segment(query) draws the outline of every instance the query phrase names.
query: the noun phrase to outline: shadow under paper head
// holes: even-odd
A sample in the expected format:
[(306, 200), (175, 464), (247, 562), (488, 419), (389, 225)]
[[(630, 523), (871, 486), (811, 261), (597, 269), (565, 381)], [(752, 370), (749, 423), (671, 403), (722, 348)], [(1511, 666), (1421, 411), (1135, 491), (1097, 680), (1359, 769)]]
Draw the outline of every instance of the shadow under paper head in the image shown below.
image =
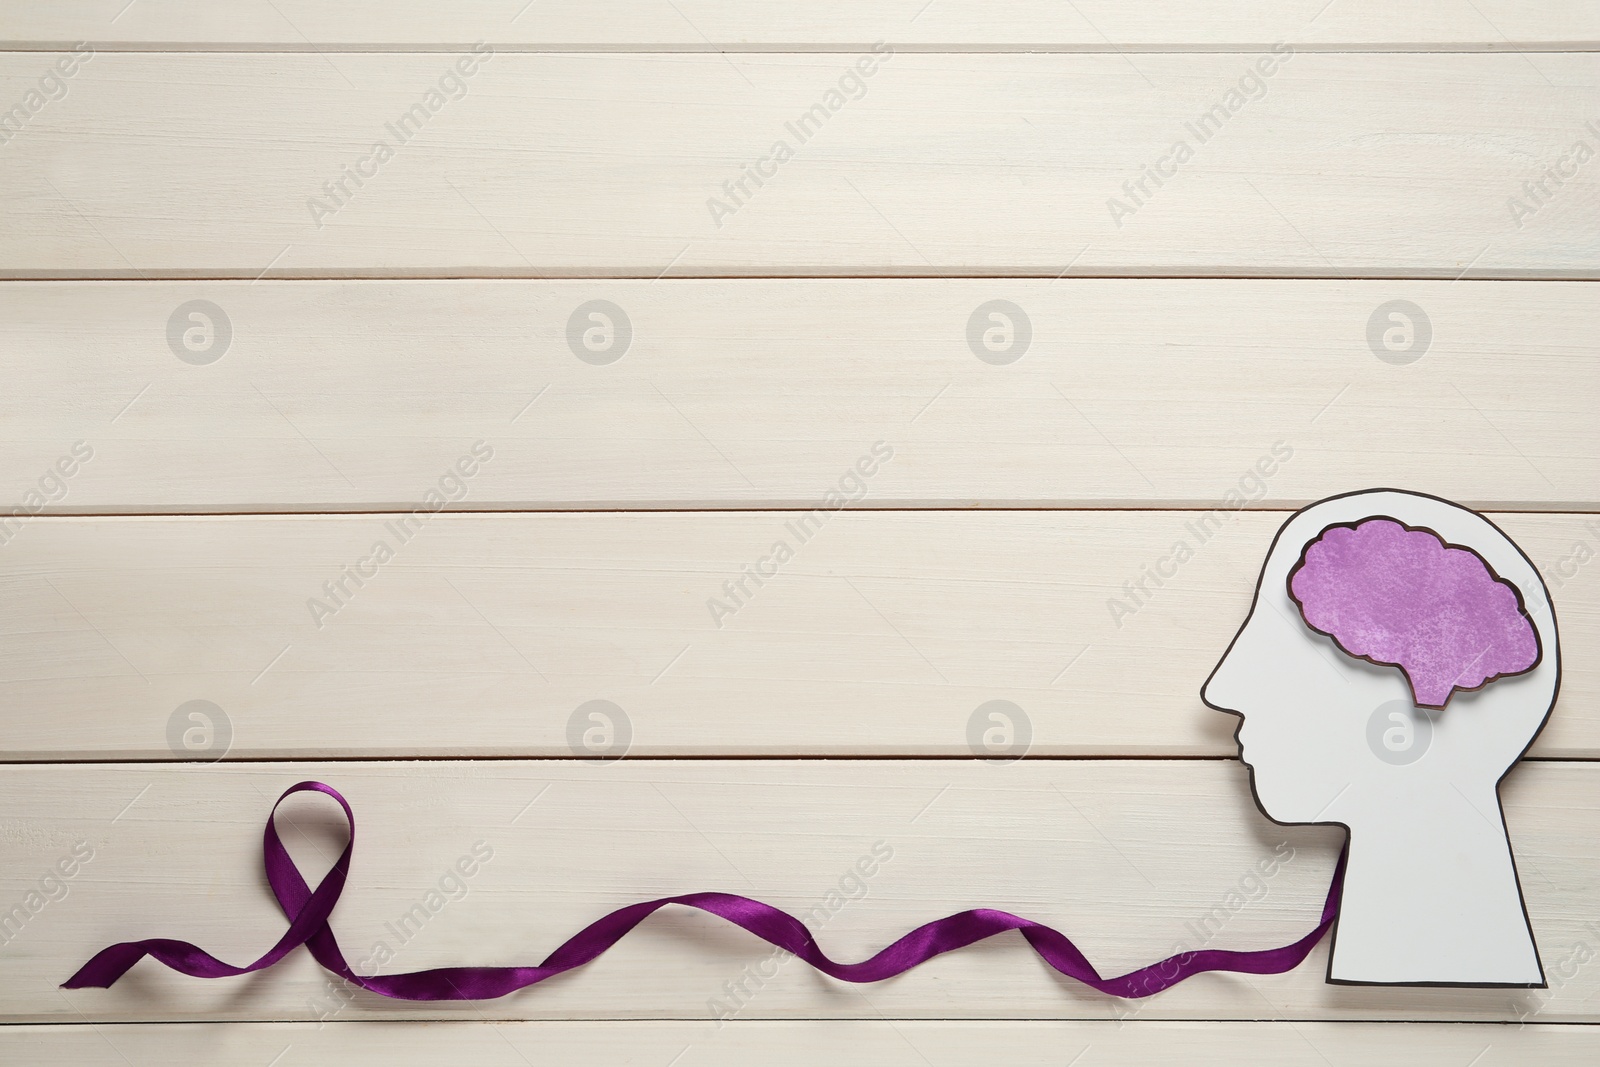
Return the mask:
[(1288, 591), (1309, 628), (1332, 638), (1343, 652), (1380, 665), (1399, 667), (1405, 675), (1418, 707), (1443, 709), (1456, 690), (1475, 690), (1498, 678), (1530, 671), (1541, 661), (1541, 646), (1516, 587), (1499, 578), (1476, 551), (1447, 543), (1431, 529), (1409, 527), (1387, 516), (1327, 527), (1306, 548), (1287, 578)]

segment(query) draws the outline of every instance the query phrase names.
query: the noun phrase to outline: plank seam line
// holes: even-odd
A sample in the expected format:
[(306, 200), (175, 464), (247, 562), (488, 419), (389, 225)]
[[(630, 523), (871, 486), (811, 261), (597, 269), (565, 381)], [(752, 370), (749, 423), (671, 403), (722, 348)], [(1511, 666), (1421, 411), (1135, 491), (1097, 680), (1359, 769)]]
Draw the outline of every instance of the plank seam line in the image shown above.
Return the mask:
[[(1102, 1027), (1129, 1024), (1140, 1026), (1191, 1026), (1197, 1024), (1271, 1025), (1293, 1027), (1305, 1023), (1360, 1026), (1381, 1025), (1405, 1026), (1444, 1025), (1483, 1027), (1532, 1026), (1555, 1027), (1600, 1027), (1600, 1021), (1501, 1018), (1473, 1019), (1435, 1019), (1299, 1017), (1185, 1017), (1165, 1019), (1133, 1018), (1022, 1016), (890, 1016), (880, 1013), (873, 1016), (789, 1016), (727, 1020), (726, 1026), (779, 1026), (796, 1023), (840, 1023), (844, 1022), (997, 1024), (1010, 1023), (1038, 1023), (1064, 1027), (1086, 1024)], [(533, 1018), (484, 1016), (480, 1011), (475, 1019), (440, 1015), (330, 1019), (322, 1021), (337, 1026), (364, 1026), (389, 1023), (470, 1026), (494, 1025), (555, 1026), (631, 1023), (646, 1027), (668, 1024), (696, 1027), (706, 1026), (705, 1016)], [(0, 1027), (32, 1027), (239, 1026), (320, 1027), (318, 1020), (288, 1020), (280, 1018), (239, 1018), (220, 1020), (198, 1017), (163, 1020), (133, 1019), (80, 1020), (61, 1018), (48, 1021), (0, 1019)]]
[[(980, 55), (1071, 56), (1254, 55), (1272, 48), (1279, 40), (1219, 45), (1144, 44), (1108, 45), (1030, 42), (1011, 44), (894, 44), (896, 54), (971, 56)], [(307, 56), (376, 55), (430, 55), (468, 50), (477, 42), (361, 45), (348, 42), (294, 47), (249, 43), (207, 42), (185, 47), (176, 42), (125, 42), (95, 43), (97, 53), (143, 55), (221, 55), (254, 54)], [(746, 43), (712, 44), (586, 44), (496, 45), (495, 55), (732, 55), (775, 56), (856, 55), (875, 42), (807, 45), (787, 42), (768, 46)], [(1436, 46), (1424, 42), (1315, 44), (1292, 42), (1297, 54), (1342, 55), (1462, 55), (1469, 56), (1590, 54), (1600, 50), (1600, 39), (1553, 42), (1442, 42)], [(0, 41), (0, 56), (71, 52), (82, 38), (77, 41)]]
[[(271, 510), (247, 511), (44, 511), (31, 517), (30, 522), (57, 522), (80, 519), (253, 519), (353, 518), (411, 514), (416, 504), (375, 508), (369, 507), (329, 510), (326, 505), (284, 506)], [(689, 507), (668, 503), (639, 502), (626, 507), (469, 507), (440, 509), (435, 516), (519, 515), (644, 515), (659, 516), (711, 514), (802, 515), (821, 506), (800, 504), (764, 506), (744, 505)], [(945, 504), (886, 506), (856, 505), (849, 509), (852, 513), (871, 513), (928, 515), (1032, 513), (1086, 514), (1121, 513), (1131, 514), (1206, 513), (1226, 506), (1220, 502), (1196, 502), (1187, 504), (1117, 505), (1026, 505), (1004, 504), (964, 506)], [(1550, 506), (1542, 507), (1484, 505), (1465, 500), (1464, 505), (1486, 513), (1581, 518), (1600, 512), (1600, 501), (1586, 508)], [(1301, 509), (1291, 504), (1235, 509), (1242, 514), (1289, 515)]]
[[(463, 763), (503, 763), (512, 762), (567, 763), (590, 762), (593, 757), (566, 755), (492, 755), (338, 756), (244, 756), (215, 760), (191, 760), (136, 757), (120, 759), (98, 755), (77, 759), (0, 759), (0, 766), (33, 767), (143, 767), (204, 765), (213, 766), (284, 764)], [(627, 755), (625, 762), (686, 763), (721, 762), (820, 762), (845, 763), (924, 762), (984, 762), (983, 758), (965, 754), (945, 755), (759, 754), (705, 755)], [(1239, 762), (1239, 756), (1207, 755), (1028, 755), (1018, 762), (1049, 762), (1072, 763), (1097, 762)], [(1519, 762), (1559, 765), (1600, 763), (1600, 756), (1533, 756), (1525, 756)]]
[(802, 273), (681, 273), (668, 276), (658, 273), (430, 273), (425, 271), (393, 273), (355, 272), (343, 274), (288, 273), (267, 278), (258, 271), (222, 271), (205, 274), (172, 273), (156, 270), (129, 273), (29, 272), (0, 270), (0, 284), (83, 283), (228, 283), (265, 284), (285, 283), (501, 282), (647, 282), (778, 281), (786, 282), (837, 281), (1038, 281), (1108, 280), (1144, 282), (1197, 281), (1225, 283), (1240, 282), (1424, 282), (1513, 284), (1578, 283), (1592, 284), (1600, 280), (1600, 268), (1583, 268), (1588, 273), (1566, 273), (1530, 268), (1499, 274), (1479, 272), (1456, 276), (1447, 271), (1397, 274), (1373, 273), (1320, 274), (1316, 273), (1245, 274), (1237, 273), (1129, 273), (996, 270), (984, 273), (854, 273), (832, 272)]

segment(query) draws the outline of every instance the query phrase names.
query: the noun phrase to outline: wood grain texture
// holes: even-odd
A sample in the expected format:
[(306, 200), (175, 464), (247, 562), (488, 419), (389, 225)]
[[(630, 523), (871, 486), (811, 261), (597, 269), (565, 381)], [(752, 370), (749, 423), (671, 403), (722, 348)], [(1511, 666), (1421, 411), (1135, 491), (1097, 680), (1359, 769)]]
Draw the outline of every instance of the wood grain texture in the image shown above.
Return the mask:
[[(78, 65), (62, 99), (44, 102), (5, 144), (0, 277), (73, 277), (838, 275), (1099, 275), (1600, 277), (1600, 249), (1591, 238), (1600, 168), (1574, 163), (1577, 140), (1596, 146), (1600, 57), (1586, 52), (1543, 55), (1316, 54), (1060, 55), (843, 55), (495, 54), (491, 59), (419, 54), (100, 54)], [(0, 54), (0, 93), (26, 102), (55, 57)], [(1513, 217), (1507, 203), (1553, 165), (1569, 175), (1530, 216)], [(746, 164), (769, 173), (759, 188), (743, 177)], [(1141, 174), (1149, 163), (1169, 173), (1159, 185)], [(413, 126), (389, 130), (416, 106)]]
[[(1021, 708), (1035, 755), (1235, 755), (1234, 718), (1204, 708), (1197, 693), (1246, 615), (1260, 566), (1283, 513), (1239, 513), (1199, 543), (1196, 512), (841, 512), (801, 541), (794, 513), (435, 516), (403, 542), (391, 516), (35, 519), (2, 548), (0, 694), (7, 706), (41, 711), (0, 718), (0, 751), (6, 759), (140, 758), (271, 757), (588, 755), (573, 739), (591, 724), (581, 705), (603, 699), (620, 706), (634, 755), (972, 755), (968, 721), (987, 700), (1009, 700)], [(1545, 756), (1600, 756), (1600, 680), (1589, 652), (1600, 642), (1600, 573), (1570, 560), (1574, 543), (1596, 544), (1595, 523), (1572, 516), (1495, 515), (1548, 575), (1566, 651), (1560, 704), (1533, 752)], [(1133, 614), (1108, 607), (1182, 539), (1194, 555)], [(180, 707), (195, 699), (216, 704), (230, 729), (176, 743), (192, 724)], [(776, 573), (738, 598), (723, 587), (764, 558)], [(371, 573), (358, 586), (342, 572), (358, 565)], [(794, 558), (777, 564), (776, 541), (789, 543)], [(380, 540), (394, 558), (377, 563)]]
[[(1575, 0), (1317, 0), (734, 3), (727, 0), (310, 1), (0, 0), (0, 701), (0, 1061), (38, 1063), (964, 1063), (1580, 1064), (1600, 1049), (1594, 818), (1600, 807), (1600, 625), (1596, 303), (1600, 273), (1600, 6)], [(1012, 936), (867, 988), (780, 966), (750, 936), (685, 910), (659, 915), (588, 970), (492, 1004), (414, 1004), (343, 993), (302, 953), (254, 980), (202, 983), (144, 964), (110, 992), (55, 987), (103, 944), (158, 933), (254, 959), (284, 926), (259, 874), (259, 826), (278, 791), (308, 777), (333, 782), (357, 804), (363, 840), (335, 925), (362, 969), (382, 942), (399, 968), (534, 961), (607, 908), (673, 892), (720, 887), (807, 913), (830, 953), (858, 959), (917, 923), (969, 906), (999, 906), (1067, 929), (1108, 974), (1190, 947), (1283, 945), (1316, 921), (1341, 833), (1270, 824), (1253, 805), (1228, 718), (1203, 708), (1195, 692), (1244, 614), (1263, 553), (1288, 507), (1378, 483), (1420, 489), (1491, 511), (1547, 576), (1561, 620), (1566, 675), (1555, 718), (1502, 793), (1550, 989), (1526, 991), (1327, 986), (1327, 945), (1286, 976), (1204, 975), (1146, 1002), (1111, 1001), (1057, 977)], [(282, 822), (312, 878), (343, 844), (331, 805), (297, 797)], [(973, 348), (974, 311), (997, 299), (1024, 309), (1030, 348), (1011, 364)], [(979, 705), (1012, 700), (1031, 759), (981, 762)], [(595, 299), (625, 309), (631, 340), (617, 363), (573, 347)], [(1131, 616), (1108, 605), (1181, 539), (1197, 551)], [(1394, 300), (1427, 316), (1420, 359), (1373, 347)], [(795, 553), (738, 598), (727, 589), (782, 539)], [(860, 498), (803, 535), (794, 521), (831, 491)], [(1252, 884), (1263, 857), (1292, 857)]]
[[(0, 398), (0, 500), (60, 513), (289, 511), (411, 508), (477, 439), (494, 449), (453, 508), (813, 507), (878, 440), (895, 450), (856, 507), (1215, 506), (1281, 441), (1294, 451), (1264, 482), (1274, 506), (1299, 506), (1334, 492), (1380, 483), (1427, 491), (1482, 508), (1594, 510), (1600, 503), (1600, 432), (1589, 400), (1600, 388), (1600, 287), (1587, 283), (1391, 281), (750, 279), (637, 281), (181, 282), (0, 284), (0, 329), (7, 386)], [(591, 366), (569, 348), (568, 320), (595, 299), (614, 302), (630, 320), (632, 338), (618, 362)], [(992, 366), (968, 347), (968, 320), (994, 299), (1013, 301), (1028, 319), (1032, 339), (1015, 363)], [(1369, 347), (1368, 324), (1392, 300), (1410, 300), (1427, 320), (1412, 337), (1407, 366), (1385, 362)], [(212, 332), (216, 363), (190, 365), (168, 327), (196, 328), (180, 309), (207, 300), (226, 318), (227, 338)], [(59, 490), (27, 497), (79, 439), (95, 453)]]
[(993, 1060), (1026, 1067), (1058, 1067), (1076, 1053), (1078, 1067), (1143, 1067), (1170, 1062), (1179, 1048), (1185, 1064), (1220, 1067), (1251, 1058), (1283, 1067), (1520, 1067), (1531, 1062), (1558, 1067), (1592, 1064), (1598, 1039), (1591, 1026), (1557, 1025), (1322, 1023), (1046, 1022), (828, 1021), (731, 1022), (720, 1030), (709, 1024), (678, 1022), (540, 1023), (439, 1022), (424, 1025), (378, 1022), (339, 1024), (171, 1024), (163, 1026), (14, 1025), (0, 1028), (0, 1055), (41, 1067), (160, 1067), (184, 1059), (222, 1067), (260, 1067), (280, 1055), (276, 1067), (324, 1063), (407, 1066), (466, 1061), (482, 1067), (525, 1067), (530, 1063), (598, 1067), (676, 1062), (677, 1067), (744, 1067), (752, 1062), (805, 1066), (819, 1061), (868, 1062), (886, 1067), (956, 1067)]
[(885, 39), (902, 46), (1023, 50), (1112, 51), (1230, 48), (1291, 39), (1298, 47), (1422, 49), (1552, 48), (1591, 47), (1600, 39), (1600, 20), (1593, 6), (1574, 0), (1540, 3), (1523, 0), (1419, 0), (1399, 7), (1374, 0), (1239, 0), (1167, 3), (1157, 9), (1107, 0), (1018, 0), (998, 8), (972, 0), (836, 0), (799, 5), (728, 0), (465, 0), (445, 7), (419, 0), (318, 3), (313, 0), (238, 0), (224, 8), (198, 0), (57, 0), (48, 6), (10, 0), (0, 4), (5, 49), (90, 39), (100, 48), (370, 48), (439, 49), (483, 39), (502, 47), (590, 49), (626, 46), (656, 50), (709, 49), (826, 48)]
[[(73, 847), (93, 851), (57, 899), (21, 925), (0, 954), (0, 1008), (7, 1022), (216, 1021), (384, 1018), (713, 1020), (730, 984), (772, 953), (748, 935), (695, 912), (655, 916), (598, 962), (547, 985), (487, 1004), (392, 1002), (368, 994), (336, 999), (307, 953), (297, 953), (257, 982), (198, 981), (146, 964), (112, 990), (59, 991), (55, 986), (105, 943), (153, 935), (190, 939), (229, 959), (254, 958), (280, 935), (284, 920), (261, 882), (259, 829), (273, 798), (293, 781), (325, 779), (351, 798), (362, 834), (334, 926), (357, 966), (385, 942), (392, 972), (443, 965), (533, 962), (607, 909), (676, 892), (723, 888), (804, 912), (823, 902), (817, 934), (829, 954), (857, 960), (917, 924), (968, 907), (993, 906), (1067, 929), (1103, 973), (1119, 973), (1195, 945), (1210, 914), (1209, 944), (1244, 948), (1286, 944), (1315, 925), (1341, 835), (1334, 827), (1276, 827), (1254, 809), (1244, 767), (1233, 761), (914, 762), (626, 761), (599, 766), (559, 762), (10, 767), (0, 779), (0, 901), (17, 902)], [(996, 939), (872, 987), (848, 987), (791, 965), (748, 985), (738, 1019), (1075, 1018), (1316, 1019), (1594, 1022), (1598, 1002), (1593, 891), (1600, 869), (1589, 841), (1600, 796), (1600, 766), (1541, 762), (1516, 769), (1502, 793), (1535, 934), (1553, 978), (1549, 990), (1342, 987), (1325, 984), (1326, 942), (1300, 968), (1280, 976), (1204, 974), (1136, 1005), (1088, 992), (1051, 972), (1017, 939)], [(314, 878), (342, 843), (343, 817), (330, 802), (295, 798), (281, 816), (291, 851)], [(474, 848), (483, 862), (427, 917), (401, 929), (395, 924)], [(876, 845), (884, 858), (863, 879), (854, 865)], [(1255, 899), (1212, 912), (1244, 883)], [(847, 873), (857, 899), (826, 901)], [(1282, 863), (1265, 879), (1256, 864), (1276, 852)]]

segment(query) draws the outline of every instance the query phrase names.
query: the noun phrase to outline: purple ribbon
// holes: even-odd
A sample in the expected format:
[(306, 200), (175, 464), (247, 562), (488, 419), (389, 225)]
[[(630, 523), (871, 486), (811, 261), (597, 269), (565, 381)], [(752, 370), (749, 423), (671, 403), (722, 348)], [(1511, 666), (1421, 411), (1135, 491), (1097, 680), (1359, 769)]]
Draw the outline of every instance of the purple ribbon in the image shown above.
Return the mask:
[[(831, 977), (860, 983), (880, 981), (902, 973), (934, 957), (1008, 931), (1019, 931), (1032, 947), (1054, 969), (1104, 993), (1126, 998), (1150, 996), (1203, 971), (1222, 970), (1258, 974), (1284, 973), (1298, 965), (1331, 927), (1338, 910), (1348, 850), (1340, 856), (1319, 924), (1307, 935), (1285, 947), (1252, 951), (1205, 949), (1182, 953), (1120, 976), (1103, 979), (1070, 939), (1052, 928), (993, 908), (969, 910), (920, 926), (862, 963), (838, 963), (823, 954), (809, 930), (796, 917), (751, 898), (718, 892), (684, 894), (626, 906), (601, 918), (568, 940), (536, 967), (450, 967), (383, 976), (359, 976), (350, 969), (327, 922), (346, 883), (354, 842), (354, 814), (347, 800), (331, 786), (309, 780), (288, 788), (274, 805), (264, 830), (264, 863), (269, 884), (291, 925), (267, 954), (248, 966), (231, 966), (188, 942), (159, 938), (116, 944), (99, 952), (64, 984), (64, 988), (109, 987), (147, 954), (185, 975), (207, 978), (234, 976), (270, 968), (303, 943), (323, 967), (355, 985), (386, 997), (415, 1001), (488, 999), (500, 997), (581, 966), (600, 956), (652, 913), (671, 903), (692, 907), (720, 917), (789, 952)], [(340, 803), (349, 824), (351, 838), (336, 862), (314, 891), (304, 882), (275, 829), (275, 812), (285, 798), (305, 790), (323, 793)]]

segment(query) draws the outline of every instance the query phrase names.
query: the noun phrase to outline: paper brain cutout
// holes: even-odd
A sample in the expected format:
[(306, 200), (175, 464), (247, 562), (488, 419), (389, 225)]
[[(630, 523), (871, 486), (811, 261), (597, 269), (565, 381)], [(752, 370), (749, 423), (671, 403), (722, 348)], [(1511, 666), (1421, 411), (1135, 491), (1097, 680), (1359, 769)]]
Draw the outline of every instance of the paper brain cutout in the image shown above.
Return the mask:
[(1514, 586), (1496, 576), (1476, 551), (1448, 544), (1431, 530), (1407, 527), (1392, 519), (1379, 517), (1327, 528), (1307, 547), (1288, 577), (1289, 592), (1309, 628), (1332, 638), (1344, 652), (1381, 665), (1398, 666), (1406, 676), (1417, 706), (1442, 709), (1457, 689), (1474, 690), (1500, 677), (1524, 673), (1539, 663), (1540, 643)]

